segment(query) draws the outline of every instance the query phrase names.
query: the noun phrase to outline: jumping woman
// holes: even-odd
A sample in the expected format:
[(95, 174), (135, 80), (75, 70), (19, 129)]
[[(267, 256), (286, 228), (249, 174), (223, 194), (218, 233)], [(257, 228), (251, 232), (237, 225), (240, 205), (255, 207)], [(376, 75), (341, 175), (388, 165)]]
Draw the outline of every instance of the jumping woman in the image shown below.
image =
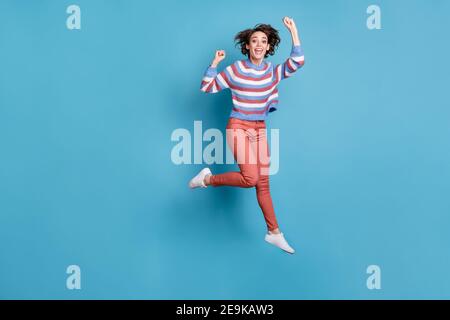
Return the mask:
[(265, 121), (269, 113), (275, 111), (278, 106), (278, 91), (277, 86), (280, 81), (289, 77), (304, 65), (304, 57), (297, 29), (293, 19), (285, 16), (282, 21), (292, 36), (292, 46), (290, 57), (281, 64), (274, 65), (263, 59), (274, 54), (280, 42), (278, 31), (268, 24), (258, 24), (252, 29), (247, 29), (240, 32), (234, 38), (236, 45), (240, 46), (241, 51), (247, 58), (243, 60), (239, 60), (228, 66), (221, 72), (217, 73), (217, 66), (225, 57), (225, 50), (217, 50), (213, 60), (206, 70), (201, 83), (201, 91), (207, 93), (216, 93), (227, 88), (231, 89), (233, 107), (226, 128), (226, 139), (240, 170), (213, 175), (209, 168), (203, 168), (189, 183), (189, 187), (194, 188), (212, 186), (232, 186), (246, 188), (251, 188), (255, 187), (257, 199), (264, 216), (267, 226), (266, 241), (289, 253), (295, 253), (294, 249), (288, 244), (279, 228), (275, 214), (269, 187), (269, 164), (270, 154), (266, 136), (266, 126)]

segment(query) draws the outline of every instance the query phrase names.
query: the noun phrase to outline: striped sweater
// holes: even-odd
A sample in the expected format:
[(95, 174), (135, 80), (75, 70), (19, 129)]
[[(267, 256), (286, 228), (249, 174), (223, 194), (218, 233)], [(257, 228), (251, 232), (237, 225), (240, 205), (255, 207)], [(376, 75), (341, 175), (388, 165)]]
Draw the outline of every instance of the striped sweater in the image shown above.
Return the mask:
[(288, 78), (297, 70), (304, 65), (304, 57), (301, 45), (293, 45), (290, 56), (284, 63), (273, 66), (271, 62), (263, 61), (259, 66), (252, 63), (250, 59), (239, 60), (228, 66), (221, 72), (217, 74), (217, 68), (209, 66), (206, 70), (203, 77), (200, 90), (207, 93), (216, 93), (227, 88), (231, 89), (233, 107), (230, 116), (245, 120), (265, 120), (269, 112), (275, 111), (278, 107), (278, 91), (277, 86), (281, 80)]

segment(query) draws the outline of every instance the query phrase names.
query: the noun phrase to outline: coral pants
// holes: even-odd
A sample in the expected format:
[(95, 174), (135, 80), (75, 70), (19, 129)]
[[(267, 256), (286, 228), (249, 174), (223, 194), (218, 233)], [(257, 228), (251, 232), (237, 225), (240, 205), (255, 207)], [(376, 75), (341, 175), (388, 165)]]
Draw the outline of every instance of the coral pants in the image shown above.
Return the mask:
[(226, 140), (241, 171), (234, 171), (210, 176), (210, 185), (215, 186), (233, 186), (247, 188), (255, 187), (257, 199), (264, 216), (269, 231), (279, 228), (278, 227), (270, 192), (269, 181), (269, 177), (270, 153), (267, 141), (266, 132), (266, 125), (264, 120), (246, 120), (230, 117), (226, 129)]

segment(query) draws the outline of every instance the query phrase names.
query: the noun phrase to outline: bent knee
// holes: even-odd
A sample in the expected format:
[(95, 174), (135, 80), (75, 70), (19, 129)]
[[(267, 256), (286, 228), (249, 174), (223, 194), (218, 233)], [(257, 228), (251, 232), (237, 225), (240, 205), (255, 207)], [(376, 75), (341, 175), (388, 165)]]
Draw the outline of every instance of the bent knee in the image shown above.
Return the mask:
[(255, 187), (257, 184), (259, 180), (259, 176), (257, 175), (247, 175), (249, 176), (244, 176), (244, 180), (245, 186), (250, 188), (251, 187)]

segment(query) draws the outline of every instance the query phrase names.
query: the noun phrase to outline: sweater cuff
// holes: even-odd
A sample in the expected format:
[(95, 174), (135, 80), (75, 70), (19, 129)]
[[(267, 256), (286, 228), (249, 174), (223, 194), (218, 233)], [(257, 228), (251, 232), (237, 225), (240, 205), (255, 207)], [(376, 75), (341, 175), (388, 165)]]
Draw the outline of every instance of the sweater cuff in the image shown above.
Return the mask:
[(215, 77), (217, 74), (217, 67), (215, 67), (209, 66), (206, 71), (205, 74), (205, 76), (210, 77)]
[(291, 56), (302, 56), (303, 54), (303, 49), (301, 45), (292, 45), (291, 54)]

